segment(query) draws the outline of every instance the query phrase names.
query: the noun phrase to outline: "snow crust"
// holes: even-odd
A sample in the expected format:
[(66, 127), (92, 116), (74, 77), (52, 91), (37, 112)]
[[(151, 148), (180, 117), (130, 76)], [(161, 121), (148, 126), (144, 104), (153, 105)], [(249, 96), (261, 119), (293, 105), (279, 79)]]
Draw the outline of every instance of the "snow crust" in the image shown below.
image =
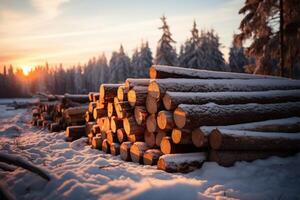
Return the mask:
[[(45, 130), (36, 129), (29, 124), (31, 109), (23, 109), (7, 111), (5, 105), (0, 105), (0, 153), (7, 153), (20, 156), (32, 163), (50, 172), (53, 178), (49, 182), (26, 170), (19, 168), (12, 172), (2, 171), (0, 168), (0, 182), (5, 184), (10, 191), (19, 199), (70, 199), (74, 200), (81, 199), (153, 199), (157, 200), (164, 199), (300, 199), (300, 153), (292, 157), (286, 158), (272, 157), (266, 160), (258, 160), (251, 163), (243, 162), (237, 162), (233, 167), (225, 168), (211, 162), (204, 163), (201, 169), (187, 174), (170, 174), (163, 171), (157, 170), (155, 166), (144, 166), (120, 160), (119, 156), (112, 156), (93, 149), (85, 145), (85, 138), (69, 143), (65, 142), (65, 132), (51, 133)], [(18, 127), (18, 134), (11, 134), (11, 127)]]

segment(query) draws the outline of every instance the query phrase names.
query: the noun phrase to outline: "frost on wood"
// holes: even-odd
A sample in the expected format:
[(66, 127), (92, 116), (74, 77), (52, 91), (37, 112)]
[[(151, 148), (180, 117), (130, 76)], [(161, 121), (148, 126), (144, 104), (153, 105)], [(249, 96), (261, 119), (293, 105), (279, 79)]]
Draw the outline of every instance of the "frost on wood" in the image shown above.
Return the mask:
[(171, 79), (158, 79), (151, 81), (148, 87), (148, 91), (149, 95), (157, 99), (162, 98), (166, 91), (177, 92), (217, 92), (240, 91), (256, 91), (279, 90), (287, 90), (300, 89), (300, 81), (296, 80), (280, 79), (252, 79), (248, 80), (238, 79), (231, 79), (227, 80), (221, 79), (209, 79), (205, 80), (197, 79), (175, 79), (169, 78)]
[(203, 152), (199, 153), (192, 153), (178, 154), (174, 154), (164, 155), (160, 157), (157, 166), (158, 169), (161, 169), (168, 172), (187, 172), (192, 171), (197, 168), (200, 168), (205, 160), (206, 160), (206, 154)]

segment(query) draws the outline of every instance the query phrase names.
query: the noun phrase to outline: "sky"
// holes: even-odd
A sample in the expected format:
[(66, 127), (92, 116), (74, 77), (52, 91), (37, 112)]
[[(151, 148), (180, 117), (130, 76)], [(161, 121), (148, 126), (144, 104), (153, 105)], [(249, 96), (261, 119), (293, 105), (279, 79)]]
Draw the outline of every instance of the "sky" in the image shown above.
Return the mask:
[(134, 50), (144, 41), (148, 41), (154, 55), (157, 43), (162, 33), (158, 28), (162, 25), (160, 17), (165, 14), (178, 52), (180, 45), (191, 35), (190, 30), (195, 19), (199, 29), (215, 29), (219, 35), (225, 60), (228, 60), (228, 53), (232, 40), (233, 33), (237, 33), (239, 24), (243, 16), (238, 14), (238, 10), (242, 7), (244, 0), (129, 0), (0, 0), (0, 66), (12, 64), (20, 67), (40, 65), (46, 62), (53, 66), (63, 62), (63, 66), (68, 66), (86, 63), (90, 57), (96, 57), (104, 52), (109, 59), (113, 50), (118, 50), (122, 43), (127, 54), (131, 56)]

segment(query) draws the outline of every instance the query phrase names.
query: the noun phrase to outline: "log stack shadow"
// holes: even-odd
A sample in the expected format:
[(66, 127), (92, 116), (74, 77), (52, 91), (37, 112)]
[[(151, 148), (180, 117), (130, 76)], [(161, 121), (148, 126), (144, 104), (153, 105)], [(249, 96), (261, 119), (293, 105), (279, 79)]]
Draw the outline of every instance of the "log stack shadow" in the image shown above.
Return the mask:
[[(115, 156), (120, 155), (121, 160), (147, 165), (157, 165), (157, 168), (169, 172), (188, 172), (201, 167), (204, 162), (211, 161), (216, 162), (222, 166), (232, 166), (237, 161), (250, 161), (267, 158), (271, 156), (291, 156), (300, 150), (300, 81), (276, 77), (238, 73), (220, 72), (157, 65), (151, 67), (149, 79), (127, 79), (123, 84), (100, 84), (99, 93), (90, 93), (67, 101), (72, 95), (54, 98), (54, 101), (42, 103), (39, 107), (33, 109), (33, 124), (39, 126), (47, 126), (51, 132), (66, 129), (67, 139), (74, 140), (84, 136), (88, 137), (89, 144), (93, 148)], [(66, 102), (72, 102), (69, 106)]]

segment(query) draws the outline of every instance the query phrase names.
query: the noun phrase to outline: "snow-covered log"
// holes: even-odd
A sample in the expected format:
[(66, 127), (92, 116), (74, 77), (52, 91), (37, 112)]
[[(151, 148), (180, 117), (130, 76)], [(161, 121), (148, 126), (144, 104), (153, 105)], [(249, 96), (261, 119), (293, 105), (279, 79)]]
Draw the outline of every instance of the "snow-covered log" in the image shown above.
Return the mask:
[(101, 84), (99, 92), (100, 94), (100, 99), (104, 99), (104, 100), (109, 102), (113, 102), (115, 96), (116, 98), (117, 94), (117, 93), (119, 86), (124, 85), (122, 84)]
[(55, 122), (50, 124), (50, 128), (49, 131), (52, 132), (59, 132), (61, 130), (61, 126), (59, 125), (60, 124)]
[(129, 104), (134, 107), (135, 106), (143, 106), (145, 105), (148, 92), (148, 88), (145, 86), (135, 86), (128, 92), (127, 97)]
[(112, 132), (116, 133), (118, 131), (116, 130), (123, 127), (123, 119), (120, 119), (115, 116), (112, 116), (110, 119), (110, 127), (112, 131)]
[(125, 161), (131, 161), (130, 150), (130, 149), (133, 144), (132, 142), (128, 141), (127, 142), (123, 142), (120, 147), (120, 158)]
[(196, 105), (180, 104), (174, 112), (174, 120), (176, 125), (180, 128), (193, 129), (204, 125), (209, 126), (227, 125), (243, 123), (259, 121), (271, 119), (276, 119), (295, 116), (300, 116), (300, 102), (286, 102), (288, 103), (265, 104), (241, 104), (223, 105), (219, 105), (212, 103), (201, 105)]
[(143, 163), (146, 165), (156, 165), (160, 157), (161, 155), (162, 157), (162, 152), (158, 149), (149, 149), (146, 151), (145, 152), (143, 156)]
[(138, 125), (136, 122), (134, 117), (128, 117), (130, 118), (125, 118), (123, 121), (123, 128), (124, 128), (127, 135), (143, 135), (145, 131), (146, 126), (144, 125)]
[(150, 148), (148, 147), (147, 146), (145, 142), (136, 142), (131, 146), (130, 151), (131, 159), (133, 162), (143, 164), (143, 158), (144, 152), (148, 149)]
[(145, 106), (135, 106), (134, 111), (134, 116), (137, 123), (138, 124), (140, 125), (146, 123), (146, 118), (147, 120), (148, 113)]
[(73, 115), (82, 115), (82, 117), (84, 116), (86, 111), (88, 110), (88, 106), (81, 106), (83, 107), (79, 106), (81, 107), (73, 107), (69, 108), (64, 111), (64, 115), (70, 117)]
[(259, 159), (265, 159), (274, 156), (284, 157), (291, 156), (295, 154), (295, 152), (283, 151), (221, 151), (209, 150), (208, 160), (212, 162), (215, 162), (222, 166), (227, 167), (233, 166), (235, 162), (240, 161), (245, 161), (250, 162)]
[(161, 130), (168, 131), (172, 130), (175, 125), (173, 118), (173, 113), (169, 111), (163, 110), (159, 112), (157, 116), (157, 125)]
[(269, 91), (264, 91), (242, 92), (196, 92), (198, 93), (192, 92), (171, 92), (167, 91), (163, 98), (163, 102), (164, 106), (167, 110), (172, 110), (176, 109), (179, 104), (205, 104), (211, 102), (224, 105), (233, 104), (259, 103), (261, 104), (272, 103), (289, 102), (300, 101), (300, 90), (271, 90)]
[(158, 65), (154, 65), (149, 69), (150, 79), (154, 79), (175, 78), (184, 78), (205, 79), (267, 79), (265, 78), (272, 79), (280, 79), (281, 77), (270, 76), (262, 75), (257, 75), (242, 73), (225, 72), (217, 71), (202, 70), (198, 69), (186, 68), (170, 66)]
[(48, 181), (52, 180), (51, 179), (51, 177), (49, 173), (43, 169), (40, 168), (34, 165), (29, 162), (18, 156), (13, 155), (9, 154), (1, 153), (0, 151), (0, 162), (4, 162), (5, 163), (10, 164), (21, 167), (30, 171), (38, 175)]
[(136, 86), (142, 86), (147, 87), (149, 85), (150, 81), (150, 79), (140, 79), (128, 78), (127, 80), (126, 78), (125, 84), (125, 88), (127, 88), (129, 90)]
[(195, 146), (188, 144), (174, 144), (171, 137), (167, 136), (162, 139), (160, 146), (161, 151), (165, 154), (183, 153), (186, 153), (199, 151)]
[(211, 127), (206, 126), (202, 126), (202, 127), (197, 128), (192, 131), (192, 140), (193, 144), (197, 147), (208, 147), (209, 145), (208, 137), (211, 132), (212, 131), (214, 126), (209, 126)]
[(75, 140), (80, 138), (84, 136), (85, 136), (85, 127), (86, 129), (85, 125), (80, 125), (82, 126), (71, 126), (67, 127), (66, 132), (66, 137), (72, 139), (70, 140)]
[(260, 132), (250, 131), (236, 130), (214, 129), (209, 136), (209, 142), (211, 147), (215, 150), (254, 150), (258, 151), (262, 150), (285, 151), (300, 151), (300, 133), (289, 133), (267, 132)]
[(190, 130), (186, 129), (182, 129), (174, 128), (172, 131), (171, 137), (174, 144), (187, 144), (191, 145), (193, 144), (192, 139), (192, 134)]
[(119, 128), (117, 131), (117, 136), (119, 143), (123, 143), (123, 142), (127, 141), (127, 136), (125, 131), (124, 128)]
[(70, 94), (66, 93), (65, 95), (64, 93), (65, 98), (70, 101), (74, 102), (83, 103), (88, 103), (89, 101), (89, 95), (83, 94)]
[(180, 172), (184, 173), (189, 172), (201, 167), (203, 163), (206, 159), (206, 153), (202, 152), (198, 152), (200, 153), (192, 153), (178, 154), (174, 154), (164, 155), (160, 157), (157, 164), (157, 168), (164, 171), (173, 173), (176, 172)]
[(4, 170), (5, 171), (11, 172), (16, 170), (18, 168), (16, 166), (8, 164), (1, 162), (0, 163), (0, 169)]
[(289, 90), (300, 89), (300, 80), (276, 79), (258, 79), (260, 80), (254, 79), (249, 80), (237, 79), (230, 79), (226, 80), (222, 79), (210, 79), (206, 80), (196, 79), (155, 79), (157, 80), (152, 80), (148, 87), (148, 95), (149, 95), (157, 99), (161, 98), (165, 95), (166, 91), (175, 92), (217, 92), (240, 91), (256, 91), (279, 90)]
[(111, 143), (110, 146), (110, 151), (111, 155), (116, 156), (120, 154), (120, 144), (113, 142), (115, 143)]

